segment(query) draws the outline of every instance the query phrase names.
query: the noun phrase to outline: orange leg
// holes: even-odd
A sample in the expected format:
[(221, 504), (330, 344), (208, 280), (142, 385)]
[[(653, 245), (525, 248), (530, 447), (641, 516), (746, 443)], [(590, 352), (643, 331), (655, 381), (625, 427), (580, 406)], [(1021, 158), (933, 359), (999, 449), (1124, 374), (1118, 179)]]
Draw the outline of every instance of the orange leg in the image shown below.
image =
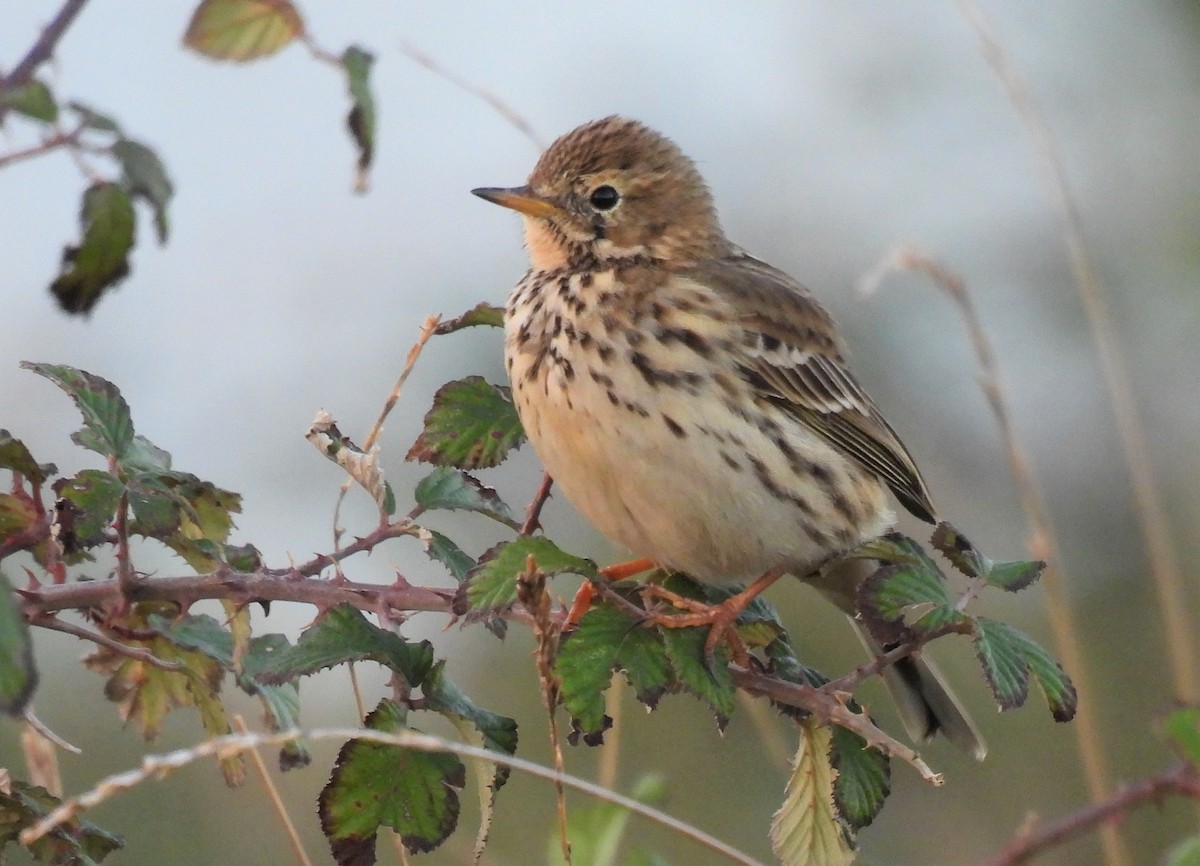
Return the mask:
[(684, 598), (656, 586), (647, 586), (647, 593), (666, 599), (676, 606), (691, 612), (679, 614), (661, 614), (655, 617), (655, 623), (662, 627), (671, 628), (711, 626), (704, 648), (705, 661), (711, 668), (716, 648), (722, 640), (728, 641), (732, 658), (741, 667), (748, 667), (748, 652), (733, 627), (738, 617), (749, 604), (784, 574), (782, 568), (767, 572), (737, 594), (718, 604), (708, 605)]
[[(646, 557), (609, 566), (599, 570), (600, 576), (609, 581), (623, 580), (656, 567), (656, 563)], [(567, 631), (573, 629), (588, 610), (595, 596), (596, 591), (591, 581), (586, 581), (577, 591), (563, 627)]]

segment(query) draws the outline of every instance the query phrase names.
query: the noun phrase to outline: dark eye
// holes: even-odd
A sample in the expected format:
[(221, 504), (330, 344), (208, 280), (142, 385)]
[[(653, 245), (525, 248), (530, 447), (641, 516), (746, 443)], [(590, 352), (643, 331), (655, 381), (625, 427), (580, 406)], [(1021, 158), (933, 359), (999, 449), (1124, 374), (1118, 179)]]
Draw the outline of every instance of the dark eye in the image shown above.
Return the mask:
[(591, 194), (589, 200), (592, 206), (598, 210), (605, 211), (609, 210), (616, 206), (620, 197), (618, 191), (610, 185), (603, 185), (596, 188)]

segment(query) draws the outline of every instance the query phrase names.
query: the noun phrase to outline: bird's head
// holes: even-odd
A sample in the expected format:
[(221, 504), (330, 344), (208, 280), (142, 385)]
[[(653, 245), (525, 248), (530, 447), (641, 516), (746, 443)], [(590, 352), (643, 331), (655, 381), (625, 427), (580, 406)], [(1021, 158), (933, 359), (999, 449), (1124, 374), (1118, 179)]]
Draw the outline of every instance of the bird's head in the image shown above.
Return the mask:
[(585, 124), (559, 138), (542, 155), (525, 186), (514, 188), (479, 188), (472, 192), (487, 200), (518, 211), (525, 217), (527, 247), (535, 269), (544, 270), (585, 263), (603, 266), (604, 262), (644, 256), (667, 264), (683, 265), (719, 254), (728, 246), (720, 227), (710, 193), (693, 162), (669, 139), (637, 121), (614, 116)]

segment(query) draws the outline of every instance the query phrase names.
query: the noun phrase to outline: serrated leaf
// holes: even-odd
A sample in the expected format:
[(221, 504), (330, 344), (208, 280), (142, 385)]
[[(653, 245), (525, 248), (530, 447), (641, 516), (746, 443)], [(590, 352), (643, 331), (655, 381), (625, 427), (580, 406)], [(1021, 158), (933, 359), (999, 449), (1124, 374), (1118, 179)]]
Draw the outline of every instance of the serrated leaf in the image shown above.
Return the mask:
[(257, 673), (257, 678), (266, 683), (279, 683), (315, 673), (325, 668), (352, 661), (371, 660), (383, 665), (403, 676), (410, 686), (419, 686), (424, 680), (433, 662), (433, 650), (428, 641), (410, 643), (393, 633), (370, 623), (362, 613), (349, 604), (341, 604), (327, 612), (303, 633), (295, 645), (275, 654)]
[(533, 556), (538, 568), (549, 576), (567, 572), (595, 578), (598, 574), (595, 564), (588, 560), (566, 553), (547, 538), (540, 536), (525, 536), (496, 546), (483, 554), (468, 576), (465, 597), (469, 609), (477, 611), (494, 611), (508, 606), (516, 600), (516, 575), (526, 569), (528, 557)]
[(58, 105), (51, 90), (44, 82), (34, 79), (23, 85), (10, 89), (0, 89), (0, 106), (7, 108), (29, 118), (53, 124), (58, 118)]
[[(299, 727), (299, 699), (297, 687), (293, 682), (271, 684), (259, 681), (258, 676), (276, 655), (287, 650), (290, 645), (283, 635), (270, 634), (249, 638), (242, 659), (238, 659), (234, 633), (207, 615), (187, 615), (176, 618), (153, 614), (148, 619), (149, 627), (177, 646), (202, 653), (233, 674), (238, 685), (245, 692), (259, 697), (265, 707), (267, 725), (273, 730), (290, 730)], [(281, 748), (280, 765), (284, 770), (308, 764), (311, 760), (307, 747), (300, 743), (290, 743)]]
[(120, 480), (111, 474), (100, 470), (85, 469), (74, 476), (57, 480), (52, 487), (58, 497), (55, 507), (58, 538), (63, 547), (64, 555), (70, 560), (89, 548), (108, 541), (107, 530), (111, 525), (124, 488)]
[[(631, 815), (628, 809), (613, 803), (603, 802), (591, 807), (570, 809), (567, 821), (567, 835), (571, 842), (572, 862), (588, 866), (617, 866), (619, 850)], [(665, 779), (659, 775), (645, 775), (638, 780), (629, 796), (637, 802), (648, 805), (658, 804), (666, 798), (667, 790)], [(548, 841), (546, 861), (553, 866), (566, 866), (559, 837), (556, 831)], [(644, 853), (624, 862), (626, 866), (634, 862), (661, 863), (665, 861), (645, 859), (652, 856)]]
[(1200, 771), (1200, 707), (1188, 706), (1175, 709), (1168, 714), (1163, 722), (1163, 729), (1174, 747), (1184, 759)]
[[(319, 796), (319, 816), (335, 860), (342, 866), (368, 866), (375, 862), (375, 842), (379, 827), (386, 826), (396, 830), (409, 852), (426, 852), (438, 847), (456, 827), (460, 807), (458, 793), (465, 783), (465, 768), (458, 758), (449, 754), (426, 752), (352, 739), (341, 748), (332, 775)], [(386, 699), (365, 718), (365, 727), (390, 733), (409, 729), (404, 708)]]
[(424, 428), (406, 455), (406, 459), (465, 469), (493, 467), (503, 461), (511, 450), (519, 446), (525, 439), (509, 388), (490, 384), (481, 377), (472, 376), (443, 385), (435, 395), (433, 405), (425, 417)]
[(155, 151), (142, 143), (131, 139), (121, 138), (111, 146), (111, 152), (121, 165), (123, 173), (123, 183), (131, 196), (143, 198), (154, 212), (154, 222), (159, 243), (165, 244), (169, 234), (169, 223), (167, 207), (174, 194), (173, 185), (159, 156)]
[(441, 322), (434, 333), (441, 335), (449, 334), (465, 328), (478, 326), (503, 327), (504, 323), (504, 307), (482, 302), (458, 317)]
[(958, 624), (965, 627), (970, 620), (968, 616), (954, 609), (953, 600), (942, 572), (926, 557), (923, 561), (882, 566), (862, 581), (857, 589), (857, 607), (872, 635), (883, 644), (907, 640), (915, 634)]
[(372, 162), (375, 146), (377, 119), (375, 102), (369, 81), (370, 71), (375, 58), (372, 54), (357, 46), (349, 46), (342, 55), (341, 61), (347, 76), (348, 89), (352, 106), (347, 118), (347, 125), (358, 149), (359, 155), (357, 163), (358, 173), (355, 188), (357, 192), (365, 192), (368, 184), (367, 173)]
[(79, 245), (64, 247), (61, 273), (49, 286), (64, 311), (71, 313), (89, 313), (105, 290), (119, 283), (130, 273), (129, 253), (135, 243), (136, 219), (131, 200), (125, 189), (118, 183), (100, 181), (93, 183), (83, 194), (80, 215), (82, 239)]
[(931, 545), (943, 554), (952, 565), (966, 576), (974, 578), (989, 573), (992, 564), (971, 542), (949, 523), (941, 521), (936, 526), (930, 540)]
[(430, 558), (442, 564), (460, 584), (465, 581), (470, 570), (477, 564), (475, 559), (460, 549), (456, 543), (444, 535), (436, 531), (430, 530), (427, 539), (423, 538), (424, 549)]
[(987, 584), (1011, 592), (1016, 592), (1029, 586), (1040, 578), (1046, 567), (1046, 563), (1041, 561), (1012, 561), (993, 564), (986, 576)]
[(0, 571), (0, 711), (19, 717), (24, 711), (36, 688), (38, 676), (33, 657), (31, 637), (21, 609), (20, 600), (4, 573)]
[(73, 441), (83, 447), (105, 456), (121, 457), (130, 446), (135, 435), (129, 407), (115, 385), (102, 378), (69, 366), (40, 363), (22, 362), (21, 366), (51, 380), (69, 395), (83, 416), (84, 428), (72, 436)]
[[(124, 632), (146, 632), (155, 614), (166, 617), (171, 605), (143, 603), (135, 606), (121, 621), (122, 631), (111, 636), (130, 646), (144, 650), (163, 661), (180, 663), (181, 670), (167, 670), (144, 661), (121, 654), (103, 646), (84, 660), (91, 669), (109, 676), (105, 686), (105, 697), (117, 704), (122, 720), (134, 722), (148, 741), (160, 734), (166, 714), (174, 708), (195, 707), (206, 732), (213, 736), (230, 733), (230, 724), (218, 695), (223, 677), (222, 666), (206, 653), (190, 650), (153, 631), (150, 637), (131, 637)], [(240, 784), (244, 777), (244, 763), (240, 755), (220, 760), (222, 772), (230, 785)]]
[[(31, 845), (27, 850), (38, 862), (60, 866), (92, 866), (104, 860), (109, 854), (125, 845), (123, 837), (105, 831), (88, 821), (75, 817), (65, 822)], [(11, 842), (15, 844), (21, 832), (34, 826), (62, 804), (62, 800), (52, 795), (44, 788), (16, 780), (9, 782), (8, 790), (0, 790), (0, 852)]]
[(836, 774), (830, 763), (831, 730), (827, 727), (808, 719), (799, 726), (801, 738), (785, 793), (785, 801), (773, 817), (770, 835), (773, 850), (782, 866), (850, 866), (855, 855), (852, 835), (835, 813), (833, 788)]
[[(434, 665), (422, 686), (425, 701), (424, 709), (439, 713), (449, 719), (467, 743), (509, 755), (515, 754), (518, 737), (517, 723), (512, 719), (478, 707), (453, 682), (446, 678), (444, 661)], [(496, 793), (508, 779), (510, 768), (487, 761), (474, 761), (470, 764), (479, 797), (481, 813), (480, 827), (475, 847), (475, 859), (477, 863), (483, 852), (491, 827)]]
[(611, 684), (621, 641), (635, 624), (607, 606), (594, 605), (580, 620), (575, 631), (563, 640), (555, 661), (555, 671), (560, 680), (562, 703), (589, 744), (595, 744), (611, 724), (611, 718), (606, 715), (603, 695)]
[(49, 477), (57, 472), (57, 468), (53, 463), (38, 464), (22, 441), (13, 437), (7, 430), (0, 429), (0, 469), (6, 469), (20, 474), (36, 486), (44, 483)]
[(511, 510), (494, 489), (483, 485), (480, 481), (463, 471), (446, 466), (439, 466), (417, 484), (414, 493), (415, 502), (426, 510), (465, 510), (484, 514), (514, 529), (520, 529), (520, 524), (513, 516)]
[(980, 616), (976, 621), (976, 653), (997, 703), (1002, 710), (1022, 706), (1027, 698), (1030, 673), (1035, 679), (1044, 693), (1055, 721), (1069, 721), (1075, 714), (1077, 699), (1075, 688), (1061, 666), (1041, 647), (1021, 632), (1004, 623)]
[(126, 485), (127, 498), (135, 520), (131, 529), (137, 534), (162, 540), (167, 538), (179, 529), (183, 516), (184, 501), (158, 478), (151, 476), (140, 476), (129, 479)]
[(736, 691), (728, 665), (728, 652), (724, 644), (716, 648), (711, 669), (704, 659), (704, 645), (708, 635), (708, 627), (694, 628), (664, 628), (660, 630), (674, 676), (682, 688), (709, 704), (716, 718), (718, 728), (724, 730), (736, 706)]
[(890, 761), (887, 755), (875, 749), (867, 747), (865, 740), (858, 735), (839, 726), (833, 726), (830, 759), (833, 770), (837, 773), (834, 784), (834, 801), (838, 815), (848, 823), (855, 832), (871, 823), (878, 814), (890, 792)]
[(293, 4), (287, 0), (202, 0), (193, 15), (183, 39), (185, 45), (212, 59), (244, 62), (268, 56), (280, 50), (304, 32), (304, 25), (301, 16)]

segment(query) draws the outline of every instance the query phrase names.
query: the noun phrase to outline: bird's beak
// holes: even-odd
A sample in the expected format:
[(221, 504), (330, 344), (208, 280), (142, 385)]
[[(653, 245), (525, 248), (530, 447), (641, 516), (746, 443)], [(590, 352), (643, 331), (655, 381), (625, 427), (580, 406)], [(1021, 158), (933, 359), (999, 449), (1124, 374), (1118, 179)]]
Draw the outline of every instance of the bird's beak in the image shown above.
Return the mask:
[(546, 219), (562, 216), (564, 213), (559, 206), (540, 196), (527, 186), (512, 188), (477, 188), (472, 190), (473, 194), (488, 201), (517, 211), (528, 216)]

